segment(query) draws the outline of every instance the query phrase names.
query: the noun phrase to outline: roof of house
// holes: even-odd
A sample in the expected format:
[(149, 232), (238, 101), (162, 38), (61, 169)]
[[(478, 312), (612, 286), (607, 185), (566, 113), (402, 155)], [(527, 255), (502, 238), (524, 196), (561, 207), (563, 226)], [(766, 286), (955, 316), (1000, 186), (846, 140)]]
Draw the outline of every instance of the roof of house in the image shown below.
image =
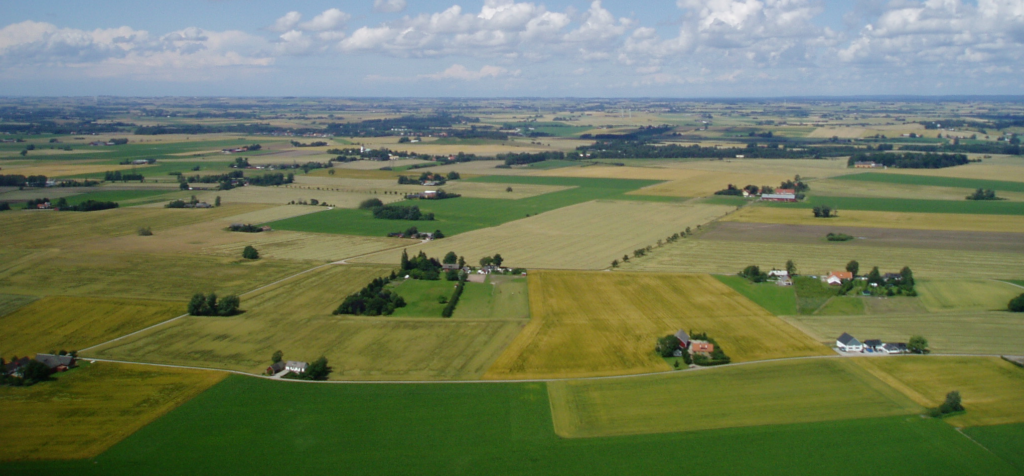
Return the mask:
[(297, 368), (301, 370), (301, 371), (305, 371), (308, 365), (306, 362), (298, 361), (287, 361), (286, 366), (286, 368)]
[(52, 369), (62, 365), (69, 367), (74, 363), (74, 359), (72, 356), (68, 355), (36, 354), (35, 360), (36, 360), (46, 365)]
[(22, 357), (22, 358), (8, 362), (4, 370), (9, 373), (14, 371), (23, 366), (27, 364), (31, 360), (27, 357)]
[(844, 332), (836, 341), (846, 346), (855, 345), (861, 345), (861, 343), (855, 338), (847, 333)]
[(840, 279), (853, 279), (853, 273), (848, 271), (832, 271), (828, 277), (836, 277)]
[(678, 332), (673, 335), (678, 339), (683, 342), (689, 342), (690, 340), (688, 333), (683, 330), (679, 330)]
[(285, 368), (285, 362), (283, 361), (279, 361), (270, 365), (269, 368), (273, 370), (275, 373), (279, 372)]
[(762, 194), (761, 197), (763, 199), (788, 199), (795, 200), (796, 198), (795, 194), (785, 193), (787, 194)]
[(864, 344), (870, 347), (878, 347), (882, 345), (882, 341), (878, 339), (869, 339), (871, 340), (866, 340), (865, 339)]
[(897, 344), (887, 343), (882, 346), (884, 350), (890, 351), (899, 350), (902, 348)]

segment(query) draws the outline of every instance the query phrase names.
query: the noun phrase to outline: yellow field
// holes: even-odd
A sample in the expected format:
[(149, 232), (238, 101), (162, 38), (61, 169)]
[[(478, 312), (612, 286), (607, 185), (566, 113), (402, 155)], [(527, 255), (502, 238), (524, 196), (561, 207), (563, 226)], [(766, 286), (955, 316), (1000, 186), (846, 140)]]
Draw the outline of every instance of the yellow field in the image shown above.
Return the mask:
[(630, 161), (631, 165), (645, 166), (659, 168), (673, 168), (697, 170), (713, 172), (742, 173), (760, 175), (780, 175), (790, 179), (799, 174), (804, 179), (811, 179), (843, 175), (852, 172), (847, 167), (847, 159), (737, 159), (715, 160), (676, 160), (652, 159)]
[[(458, 193), (466, 197), (483, 198), (520, 199), (568, 189), (573, 187), (563, 186), (467, 182), (460, 180), (451, 181), (440, 187), (433, 186), (429, 187), (420, 185), (398, 185), (396, 180), (380, 180), (322, 177), (301, 177), (296, 179), (296, 185), (288, 186), (292, 188), (336, 190), (369, 194), (386, 202), (397, 200), (403, 195), (441, 188), (449, 192)], [(509, 186), (513, 186), (513, 192), (505, 191)], [(318, 193), (312, 191), (304, 193)]]
[(732, 427), (787, 424), (878, 417), (919, 413), (923, 411), (921, 407), (847, 359), (822, 359), (803, 361), (775, 362), (696, 371), (683, 371), (648, 377), (548, 382), (555, 431), (560, 437), (573, 438), (706, 430)]
[(400, 159), (396, 160), (383, 161), (367, 160), (360, 160), (351, 162), (339, 163), (334, 166), (337, 168), (359, 170), (378, 170), (383, 167), (401, 167), (411, 165), (433, 163), (429, 161), (417, 159)]
[(287, 359), (310, 361), (325, 355), (333, 369), (331, 379), (394, 380), (442, 380), (479, 378), (520, 330), (526, 321), (519, 319), (463, 319), (332, 316), (332, 312), (347, 295), (360, 289), (375, 277), (389, 273), (391, 268), (336, 265), (325, 267), (242, 298), (243, 315), (227, 318), (187, 317), (170, 324), (86, 353), (94, 357), (229, 369), (257, 373), (265, 369), (273, 352), (281, 349)]
[[(34, 165), (23, 167), (4, 167), (5, 173), (14, 173), (27, 176), (32, 175), (44, 175), (48, 177), (60, 177), (83, 174), (98, 173), (109, 171), (133, 169), (133, 165), (117, 165), (89, 163), (89, 161), (76, 161), (74, 162), (59, 162), (53, 163), (45, 162), (45, 165)], [(135, 166), (141, 169), (144, 167)]]
[[(868, 197), (872, 198), (879, 197), (906, 199), (937, 200), (956, 200), (961, 201), (974, 190), (962, 188), (912, 185), (904, 184), (893, 184), (881, 182), (871, 182), (851, 180), (822, 180), (813, 182), (813, 189), (816, 196), (831, 196)], [(1024, 200), (1024, 193), (1000, 191), (998, 197), (1016, 201)], [(1024, 174), (1024, 168), (1020, 171)]]
[(1021, 232), (1024, 228), (1024, 216), (1012, 215), (984, 215), (886, 212), (842, 210), (838, 217), (823, 219), (814, 217), (810, 210), (756, 206), (751, 206), (743, 209), (723, 219), (725, 221), (760, 223), (772, 223), (796, 225), (815, 225), (911, 229), (992, 232)]
[(223, 218), (223, 222), (260, 224), (309, 214), (319, 212), (326, 209), (323, 207), (304, 205), (284, 205), (252, 212), (248, 212)]
[(975, 280), (959, 279), (957, 280), (920, 280), (915, 286), (925, 307), (931, 312), (970, 310), (1006, 310), (1009, 301), (1024, 292), (1020, 287), (998, 281), (973, 279)]
[(846, 139), (859, 138), (865, 136), (867, 132), (865, 128), (861, 127), (818, 127), (806, 136), (810, 138), (826, 138), (837, 137)]
[(997, 162), (993, 159), (984, 159), (984, 162), (939, 169), (887, 169), (882, 173), (889, 173), (958, 178), (1024, 182), (1024, 167), (1017, 161), (1011, 165)]
[[(476, 230), (409, 248), (410, 254), (423, 250), (430, 256), (442, 256), (449, 251), (454, 251), (472, 263), (482, 257), (500, 253), (509, 266), (535, 268), (582, 269), (602, 269), (636, 249), (655, 244), (659, 240), (699, 224), (704, 224), (734, 209), (730, 206), (640, 202), (628, 201), (592, 201), (566, 207), (531, 217), (506, 223), (496, 227)], [(400, 258), (401, 250), (376, 254), (354, 260), (354, 262), (397, 263)]]
[(108, 363), (84, 364), (82, 367), (57, 376), (57, 381), (38, 384), (28, 388), (0, 387), (0, 404), (4, 409), (4, 415), (0, 422), (0, 437), (5, 443), (0, 460), (82, 459), (96, 456), (131, 434), (222, 380), (226, 373), (123, 365)]
[(998, 358), (921, 356), (909, 356), (898, 358), (857, 358), (855, 362), (920, 405), (934, 408), (941, 404), (948, 392), (955, 390), (960, 392), (966, 413), (946, 419), (951, 424), (958, 426), (994, 425), (1024, 422), (1024, 408), (1020, 405), (1024, 398), (1024, 370)]
[(293, 232), (276, 230), (268, 233), (260, 233), (255, 240), (221, 245), (205, 248), (202, 252), (229, 257), (241, 256), (242, 250), (248, 243), (257, 248), (261, 257), (273, 259), (327, 261), (335, 261), (388, 249), (407, 247), (418, 244), (420, 240), (415, 240), (392, 238)]
[(185, 302), (150, 301), (123, 299), (106, 299), (82, 297), (45, 297), (25, 306), (10, 314), (0, 317), (0, 327), (6, 330), (0, 334), (0, 352), (4, 357), (19, 356), (33, 356), (37, 353), (49, 353), (54, 350), (79, 350), (155, 324), (185, 313)]
[(293, 201), (316, 199), (334, 206), (342, 208), (356, 208), (360, 202), (369, 198), (378, 198), (387, 202), (399, 200), (399, 196), (379, 196), (366, 193), (329, 190), (324, 187), (303, 188), (294, 186), (266, 187), (247, 186), (235, 188), (228, 191), (215, 191), (196, 193), (197, 198), (212, 204), (217, 196), (221, 196), (222, 203), (258, 203), (278, 205), (285, 205)]
[(1024, 256), (1018, 253), (944, 250), (915, 248), (849, 247), (833, 244), (810, 245), (806, 244), (763, 243), (685, 239), (654, 251), (645, 257), (632, 260), (620, 268), (627, 271), (683, 272), (697, 273), (735, 274), (753, 263), (764, 269), (784, 269), (787, 260), (793, 259), (801, 274), (813, 275), (841, 269), (851, 260), (857, 260), (863, 269), (867, 266), (877, 266), (884, 272), (897, 272), (904, 266), (909, 266), (918, 278), (973, 278), (1018, 279), (1024, 266)]
[(796, 356), (825, 355), (830, 351), (710, 276), (642, 273), (599, 273), (535, 271), (529, 277), (531, 321), (484, 377), (492, 379), (555, 378), (630, 374), (670, 370), (669, 365), (653, 351), (656, 339), (681, 329), (698, 332), (705, 331), (719, 342), (734, 362)]

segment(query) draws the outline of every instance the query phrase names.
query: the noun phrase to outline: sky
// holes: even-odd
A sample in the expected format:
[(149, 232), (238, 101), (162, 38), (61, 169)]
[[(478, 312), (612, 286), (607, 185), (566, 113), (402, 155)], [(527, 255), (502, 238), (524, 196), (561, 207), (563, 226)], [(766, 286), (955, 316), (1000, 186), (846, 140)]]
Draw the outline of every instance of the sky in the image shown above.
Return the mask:
[(1024, 0), (658, 0), (561, 0), (542, 2), (511, 0), (291, 0), (102, 0), (0, 0), (0, 96), (323, 96), (350, 97), (764, 97), (884, 95), (1024, 95)]

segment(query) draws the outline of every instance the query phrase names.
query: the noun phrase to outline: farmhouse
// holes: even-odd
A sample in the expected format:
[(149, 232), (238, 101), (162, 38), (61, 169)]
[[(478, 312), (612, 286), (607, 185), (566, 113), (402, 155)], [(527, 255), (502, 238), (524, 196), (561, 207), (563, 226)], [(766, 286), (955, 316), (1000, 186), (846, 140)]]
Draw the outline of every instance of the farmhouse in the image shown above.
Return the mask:
[(35, 360), (45, 364), (53, 372), (63, 372), (75, 366), (76, 362), (75, 358), (69, 355), (36, 354)]
[(882, 349), (883, 344), (882, 340), (877, 339), (870, 339), (863, 342), (865, 349), (869, 349), (877, 351)]
[(278, 361), (269, 366), (266, 370), (266, 374), (270, 375), (274, 375), (280, 372), (285, 369), (285, 362), (281, 361)]
[(847, 333), (844, 332), (837, 340), (836, 343), (839, 350), (846, 352), (863, 352), (864, 348), (863, 344), (855, 338)]
[(287, 361), (285, 365), (285, 370), (299, 374), (305, 373), (308, 366), (307, 362), (297, 361)]
[(768, 272), (768, 277), (777, 277), (781, 278), (788, 277), (789, 275), (788, 271), (784, 270), (777, 270), (774, 269)]
[(679, 330), (679, 331), (673, 335), (678, 339), (680, 343), (680, 347), (687, 348), (690, 344), (690, 338), (687, 332), (683, 330)]
[(796, 193), (795, 189), (788, 189), (778, 188), (780, 189), (775, 189), (774, 192), (776, 194), (790, 194), (795, 195)]
[(906, 353), (907, 349), (905, 344), (901, 343), (886, 343), (877, 351), (889, 354), (895, 354)]
[(824, 278), (825, 282), (830, 285), (840, 285), (844, 280), (853, 280), (853, 273), (846, 271), (832, 271), (829, 275)]
[(791, 278), (787, 277), (783, 277), (776, 280), (776, 285), (781, 286), (792, 286), (793, 282)]
[(15, 376), (21, 376), (21, 370), (24, 366), (28, 364), (31, 359), (27, 357), (22, 357), (22, 358), (13, 360), (5, 365), (3, 370), (6, 375)]
[(859, 162), (855, 162), (854, 167), (857, 168), (875, 168), (879, 167), (879, 165), (872, 161), (857, 161)]
[(774, 194), (762, 194), (760, 199), (763, 201), (780, 202), (797, 202), (796, 194), (780, 194), (776, 193)]
[(690, 354), (699, 353), (710, 353), (714, 351), (714, 345), (708, 342), (702, 341), (692, 341), (690, 348)]

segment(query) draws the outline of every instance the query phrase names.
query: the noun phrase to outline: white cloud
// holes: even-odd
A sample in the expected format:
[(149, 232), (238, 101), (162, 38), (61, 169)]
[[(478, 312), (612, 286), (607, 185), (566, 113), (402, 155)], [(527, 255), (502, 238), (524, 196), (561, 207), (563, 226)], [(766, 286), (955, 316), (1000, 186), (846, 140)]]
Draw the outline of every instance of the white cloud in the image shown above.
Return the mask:
[(374, 0), (373, 10), (378, 12), (385, 13), (395, 13), (404, 11), (407, 5), (406, 0)]
[(318, 15), (312, 20), (299, 25), (301, 29), (311, 31), (317, 31), (334, 30), (344, 26), (344, 23), (350, 19), (351, 15), (335, 8), (331, 8)]
[(518, 71), (510, 73), (506, 68), (487, 65), (482, 67), (477, 71), (470, 70), (460, 64), (455, 64), (441, 72), (432, 74), (420, 75), (421, 78), (437, 80), (446, 80), (451, 79), (465, 81), (475, 81), (486, 78), (495, 78), (519, 75)]
[(270, 28), (271, 31), (283, 32), (291, 30), (295, 28), (301, 20), (302, 16), (298, 11), (290, 11), (283, 16), (277, 19), (274, 24)]

